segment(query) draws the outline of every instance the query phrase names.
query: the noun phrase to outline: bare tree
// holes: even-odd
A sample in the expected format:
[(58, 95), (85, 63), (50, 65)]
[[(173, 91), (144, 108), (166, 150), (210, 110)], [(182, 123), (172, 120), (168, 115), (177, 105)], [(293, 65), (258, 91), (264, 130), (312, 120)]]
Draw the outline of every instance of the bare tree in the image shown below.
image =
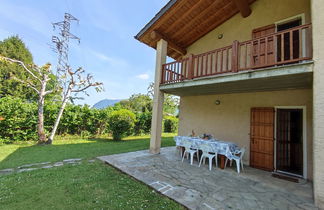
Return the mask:
[(0, 61), (6, 61), (4, 62), (14, 63), (19, 65), (29, 74), (30, 78), (25, 80), (22, 80), (18, 78), (14, 75), (12, 75), (12, 78), (24, 84), (28, 87), (34, 90), (38, 95), (38, 121), (37, 126), (38, 138), (38, 142), (41, 143), (45, 143), (46, 141), (46, 136), (44, 128), (44, 107), (45, 97), (49, 94), (54, 92), (55, 88), (48, 90), (47, 85), (50, 80), (51, 80), (50, 76), (52, 73), (50, 64), (46, 64), (42, 67), (38, 67), (38, 66), (33, 64), (29, 65), (24, 64), (22, 61), (17, 60), (6, 57), (0, 55)]
[(60, 82), (61, 86), (63, 90), (62, 95), (62, 103), (52, 130), (47, 142), (48, 144), (52, 143), (60, 121), (67, 103), (68, 101), (73, 100), (74, 97), (73, 94), (86, 93), (86, 90), (91, 87), (95, 87), (97, 91), (102, 91), (102, 83), (93, 81), (93, 76), (89, 74), (85, 74), (85, 72), (80, 66), (77, 70), (73, 71), (69, 64), (69, 39), (76, 39), (80, 44), (80, 38), (72, 34), (70, 31), (71, 22), (75, 21), (79, 22), (79, 20), (70, 14), (65, 12), (64, 16), (64, 20), (53, 24), (54, 29), (59, 27), (60, 31), (59, 36), (53, 36), (52, 41), (55, 45), (54, 49), (58, 56), (58, 61), (57, 70), (56, 74)]
[(86, 90), (91, 87), (95, 87), (97, 92), (102, 90), (102, 83), (93, 81), (93, 76), (89, 74), (85, 74), (85, 72), (81, 67), (74, 71), (72, 71), (69, 67), (64, 73), (62, 77), (63, 79), (61, 80), (63, 89), (61, 106), (59, 111), (57, 117), (50, 135), (46, 143), (51, 144), (52, 143), (59, 124), (61, 118), (68, 101), (73, 100), (74, 95), (80, 93), (86, 93)]

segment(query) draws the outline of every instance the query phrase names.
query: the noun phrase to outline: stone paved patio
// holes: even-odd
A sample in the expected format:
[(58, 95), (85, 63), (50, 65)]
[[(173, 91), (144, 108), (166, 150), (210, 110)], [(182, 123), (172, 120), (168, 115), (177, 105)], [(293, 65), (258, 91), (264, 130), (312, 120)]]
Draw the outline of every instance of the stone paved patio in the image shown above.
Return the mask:
[(207, 164), (199, 169), (197, 161), (191, 166), (188, 161), (181, 162), (180, 156), (175, 147), (167, 147), (161, 149), (161, 154), (157, 155), (150, 154), (147, 150), (99, 157), (99, 159), (115, 167), (152, 187), (163, 194), (173, 199), (191, 209), (316, 209), (313, 204), (311, 183), (303, 182), (299, 183), (295, 183), (271, 177), (271, 173), (247, 167), (240, 175), (237, 174), (234, 167), (225, 170), (217, 169), (213, 166), (213, 170), (209, 172)]

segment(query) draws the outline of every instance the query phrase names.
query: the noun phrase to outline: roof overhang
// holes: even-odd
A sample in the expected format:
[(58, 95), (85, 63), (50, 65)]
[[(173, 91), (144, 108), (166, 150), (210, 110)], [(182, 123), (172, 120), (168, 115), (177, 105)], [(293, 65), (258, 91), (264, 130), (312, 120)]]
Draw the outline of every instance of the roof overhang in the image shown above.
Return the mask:
[(146, 24), (142, 30), (135, 36), (136, 39), (155, 49), (158, 40), (163, 39), (168, 42), (168, 50), (167, 55), (177, 60), (186, 54), (186, 48), (206, 34), (226, 21), (239, 12), (240, 12), (243, 17), (248, 17), (251, 13), (250, 4), (256, 0), (170, 0), (155, 16), (150, 22)]

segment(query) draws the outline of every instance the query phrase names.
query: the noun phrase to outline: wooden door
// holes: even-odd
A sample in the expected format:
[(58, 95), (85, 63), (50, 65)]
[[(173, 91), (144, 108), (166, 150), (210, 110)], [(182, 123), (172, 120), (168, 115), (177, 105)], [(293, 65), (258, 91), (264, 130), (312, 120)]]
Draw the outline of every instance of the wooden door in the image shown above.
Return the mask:
[(251, 125), (250, 138), (251, 136), (250, 143), (250, 166), (261, 169), (269, 171), (274, 171), (274, 112), (275, 114), (274, 108), (251, 108)]
[(276, 28), (274, 24), (266, 26), (262, 27), (253, 30), (252, 33), (253, 42), (252, 55), (253, 57), (252, 62), (253, 68), (257, 68), (261, 66), (264, 67), (273, 65), (275, 62), (275, 43), (274, 36), (269, 36), (271, 37), (267, 36), (274, 33)]

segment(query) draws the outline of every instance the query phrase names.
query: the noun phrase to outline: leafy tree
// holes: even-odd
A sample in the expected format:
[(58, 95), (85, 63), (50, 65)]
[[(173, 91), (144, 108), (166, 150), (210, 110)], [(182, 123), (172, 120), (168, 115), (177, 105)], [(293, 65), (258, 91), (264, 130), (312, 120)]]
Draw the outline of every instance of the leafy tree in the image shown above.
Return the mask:
[(167, 94), (165, 94), (164, 103), (163, 109), (164, 115), (168, 115), (175, 116), (179, 107), (179, 97), (173, 95)]
[(134, 127), (136, 118), (134, 113), (129, 110), (125, 109), (120, 109), (122, 110), (114, 111), (112, 112), (110, 117), (109, 120), (109, 125), (111, 132), (112, 130), (113, 139), (116, 140), (121, 140), (122, 138), (127, 136), (131, 134)]
[[(36, 100), (37, 95), (34, 91), (27, 88), (26, 85), (14, 79), (13, 76), (14, 76), (23, 80), (27, 79), (29, 76), (27, 72), (20, 66), (2, 62), (0, 65), (0, 98), (8, 95), (18, 97), (29, 100), (29, 101)], [(0, 42), (0, 55), (24, 62), (26, 64), (33, 64), (33, 58), (31, 53), (26, 46), (22, 40), (17, 36), (12, 36)]]
[[(163, 109), (164, 115), (176, 115), (177, 109), (178, 111), (179, 103), (179, 97), (172, 95), (168, 94), (164, 94), (164, 100)], [(154, 84), (152, 81), (149, 86), (147, 90), (149, 90), (148, 91), (147, 95), (152, 98), (153, 98), (154, 94)]]
[(45, 97), (50, 94), (55, 92), (57, 90), (54, 88), (49, 90), (47, 85), (51, 78), (52, 74), (51, 69), (51, 65), (47, 64), (41, 67), (33, 64), (27, 65), (21, 61), (6, 57), (0, 56), (0, 62), (8, 62), (13, 64), (17, 64), (22, 67), (23, 70), (28, 73), (28, 78), (22, 79), (15, 76), (13, 78), (19, 82), (26, 85), (27, 87), (37, 93), (38, 97), (37, 101), (38, 103), (38, 116), (37, 131), (39, 139), (39, 143), (43, 143), (46, 142), (46, 136), (44, 128), (44, 111)]
[(164, 125), (164, 132), (169, 133), (173, 133), (177, 132), (178, 124), (178, 118), (177, 118), (173, 116), (165, 116), (163, 121)]
[(133, 94), (129, 99), (125, 100), (124, 100), (120, 102), (121, 106), (134, 112), (151, 112), (152, 110), (152, 100), (148, 95), (142, 94)]

